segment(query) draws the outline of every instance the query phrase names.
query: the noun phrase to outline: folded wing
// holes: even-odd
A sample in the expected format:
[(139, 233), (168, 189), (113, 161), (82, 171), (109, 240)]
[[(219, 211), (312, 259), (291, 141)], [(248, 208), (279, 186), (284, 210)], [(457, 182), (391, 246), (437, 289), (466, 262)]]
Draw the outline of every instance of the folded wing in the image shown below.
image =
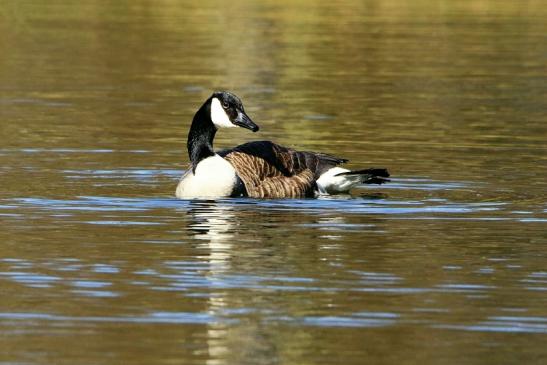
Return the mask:
[(298, 151), (275, 144), (269, 141), (257, 141), (243, 144), (232, 149), (219, 152), (220, 155), (230, 162), (245, 185), (249, 197), (261, 198), (310, 197), (314, 196), (316, 189), (316, 181), (322, 173), (339, 164), (348, 161), (331, 155), (304, 151)]

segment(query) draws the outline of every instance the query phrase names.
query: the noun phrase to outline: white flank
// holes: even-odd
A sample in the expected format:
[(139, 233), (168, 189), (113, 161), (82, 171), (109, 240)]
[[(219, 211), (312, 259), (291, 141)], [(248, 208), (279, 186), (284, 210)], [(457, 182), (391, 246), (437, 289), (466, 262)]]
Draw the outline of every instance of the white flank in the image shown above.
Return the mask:
[(181, 199), (221, 197), (229, 197), (237, 181), (235, 169), (230, 163), (217, 154), (202, 160), (198, 163), (194, 175), (190, 169), (182, 176), (176, 190), (176, 196)]
[(237, 127), (230, 121), (229, 117), (218, 99), (219, 98), (213, 98), (211, 102), (211, 120), (217, 128), (224, 128)]
[(317, 181), (317, 185), (319, 190), (319, 193), (323, 195), (328, 194), (332, 194), (347, 193), (353, 187), (361, 182), (361, 177), (358, 175), (352, 175), (334, 176), (341, 173), (350, 171), (350, 170), (338, 167), (333, 167), (321, 175)]

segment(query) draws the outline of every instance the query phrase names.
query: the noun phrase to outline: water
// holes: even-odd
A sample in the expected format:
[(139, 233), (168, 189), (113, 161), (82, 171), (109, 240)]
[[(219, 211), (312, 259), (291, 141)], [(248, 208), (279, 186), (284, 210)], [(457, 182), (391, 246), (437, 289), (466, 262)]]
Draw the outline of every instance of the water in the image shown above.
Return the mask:
[[(185, 3), (174, 1), (122, 1), (106, 3), (8, 2), (0, 4), (0, 185), (0, 364), (364, 364), (420, 363), (425, 364), (541, 364), (547, 362), (547, 236), (546, 57), (547, 12), (541, 1), (511, 2), (479, 1), (444, 2), (422, 1), (276, 2)], [(215, 201), (181, 201), (173, 198), (177, 180), (187, 165), (185, 138), (193, 114), (213, 89), (229, 89), (241, 96), (250, 116), (262, 127), (257, 135), (241, 129), (220, 132), (215, 142), (218, 149), (255, 139), (268, 139), (297, 148), (322, 151), (350, 158), (350, 167), (388, 167), (394, 178), (390, 185), (359, 187), (350, 195), (311, 200), (226, 199)]]

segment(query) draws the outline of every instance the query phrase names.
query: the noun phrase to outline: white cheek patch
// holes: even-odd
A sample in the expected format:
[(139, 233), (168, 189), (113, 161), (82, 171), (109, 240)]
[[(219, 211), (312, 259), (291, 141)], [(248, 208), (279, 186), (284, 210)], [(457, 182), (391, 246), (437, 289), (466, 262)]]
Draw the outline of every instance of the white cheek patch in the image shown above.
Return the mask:
[(237, 127), (230, 120), (227, 114), (222, 106), (220, 102), (217, 98), (213, 98), (211, 104), (211, 121), (215, 124), (217, 128), (224, 128)]

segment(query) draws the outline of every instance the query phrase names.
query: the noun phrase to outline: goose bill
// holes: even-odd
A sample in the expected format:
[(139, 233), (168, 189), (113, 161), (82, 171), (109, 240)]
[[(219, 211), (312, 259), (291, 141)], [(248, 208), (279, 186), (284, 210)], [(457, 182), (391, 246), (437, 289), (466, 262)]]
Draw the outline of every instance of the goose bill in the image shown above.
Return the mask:
[(238, 112), (238, 114), (233, 123), (238, 126), (248, 129), (254, 132), (258, 131), (259, 130), (259, 126), (254, 123), (244, 112)]

